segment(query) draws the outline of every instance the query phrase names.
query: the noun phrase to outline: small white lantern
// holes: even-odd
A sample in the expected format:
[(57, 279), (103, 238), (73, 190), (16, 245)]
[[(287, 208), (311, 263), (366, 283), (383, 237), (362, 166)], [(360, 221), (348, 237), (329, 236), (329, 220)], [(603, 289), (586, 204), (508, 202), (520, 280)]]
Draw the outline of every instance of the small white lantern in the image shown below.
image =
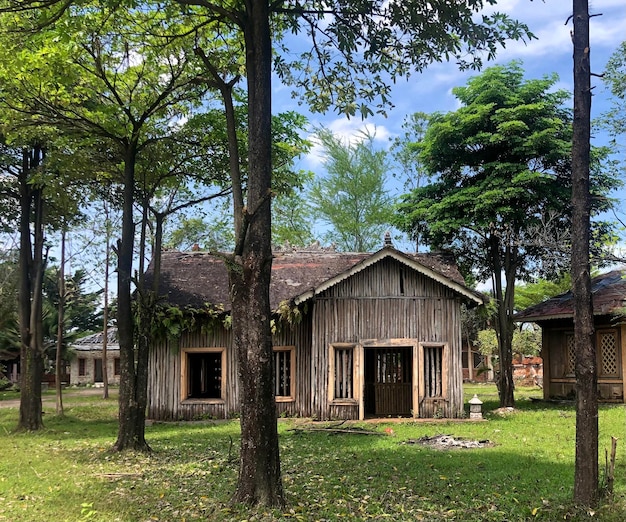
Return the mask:
[(477, 394), (474, 394), (473, 398), (469, 401), (470, 409), (470, 419), (482, 419), (482, 406), (483, 402), (477, 397)]

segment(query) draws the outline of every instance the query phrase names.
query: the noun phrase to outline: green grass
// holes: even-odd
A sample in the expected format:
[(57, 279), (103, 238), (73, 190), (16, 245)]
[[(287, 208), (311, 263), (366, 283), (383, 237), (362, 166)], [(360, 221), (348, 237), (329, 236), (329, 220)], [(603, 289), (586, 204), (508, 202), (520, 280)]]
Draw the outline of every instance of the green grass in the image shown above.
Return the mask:
[[(517, 389), (518, 410), (505, 416), (488, 413), (498, 407), (495, 387), (476, 384), (465, 389), (468, 400), (476, 392), (484, 403), (487, 422), (390, 422), (360, 425), (384, 434), (379, 436), (298, 431), (304, 420), (279, 421), (282, 470), (288, 507), (279, 511), (230, 506), (229, 500), (237, 480), (238, 422), (158, 423), (147, 427), (147, 437), (154, 451), (150, 455), (108, 452), (116, 436), (116, 402), (93, 397), (66, 409), (66, 418), (55, 417), (52, 403), (45, 405), (45, 429), (38, 433), (24, 434), (11, 433), (17, 422), (17, 409), (0, 409), (0, 521), (22, 522), (53, 521), (125, 522), (214, 520), (223, 521), (321, 520), (460, 521), (592, 520), (623, 521), (626, 517), (626, 493), (623, 439), (626, 416), (624, 406), (602, 406), (600, 413), (601, 453), (609, 447), (611, 434), (619, 438), (614, 501), (605, 501), (592, 517), (572, 505), (575, 416), (574, 405), (530, 402), (529, 396), (540, 397), (540, 390)], [(442, 433), (475, 439), (489, 439), (495, 445), (482, 449), (441, 451), (406, 442), (424, 436)]]

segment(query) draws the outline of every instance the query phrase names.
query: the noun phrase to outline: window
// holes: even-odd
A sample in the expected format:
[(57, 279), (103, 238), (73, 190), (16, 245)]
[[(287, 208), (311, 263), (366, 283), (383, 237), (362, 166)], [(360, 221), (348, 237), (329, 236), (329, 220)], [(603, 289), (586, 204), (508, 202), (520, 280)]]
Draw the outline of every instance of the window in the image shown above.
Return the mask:
[(200, 349), (187, 349), (182, 351), (181, 358), (181, 400), (194, 399), (213, 401), (222, 401), (224, 397), (224, 388), (226, 375), (225, 370), (225, 352), (223, 348), (204, 348)]
[(86, 374), (86, 359), (84, 358), (79, 358), (78, 361), (78, 375), (81, 376), (85, 376)]
[(329, 395), (332, 400), (340, 400), (344, 399), (355, 400), (354, 377), (354, 363), (355, 345), (331, 345), (330, 354), (329, 385)]
[(114, 358), (114, 374), (115, 376), (119, 376), (121, 374), (120, 359), (121, 358), (118, 357)]
[(618, 336), (616, 330), (607, 330), (603, 331), (599, 331), (597, 335), (598, 375), (604, 377), (620, 377), (620, 364), (617, 347), (618, 347)]
[(484, 355), (478, 352), (473, 352), (473, 364), (474, 369), (485, 368), (488, 366), (488, 361), (487, 356)]
[(575, 371), (576, 353), (575, 351), (574, 334), (569, 332), (566, 336), (566, 357), (564, 371), (564, 376), (570, 375), (574, 375)]
[(286, 401), (293, 400), (295, 396), (294, 392), (295, 374), (295, 347), (275, 347), (273, 354), (274, 380), (274, 393), (277, 401)]
[(446, 344), (421, 344), (420, 349), (421, 354), (422, 378), (421, 390), (424, 398), (447, 398), (447, 391), (448, 349)]

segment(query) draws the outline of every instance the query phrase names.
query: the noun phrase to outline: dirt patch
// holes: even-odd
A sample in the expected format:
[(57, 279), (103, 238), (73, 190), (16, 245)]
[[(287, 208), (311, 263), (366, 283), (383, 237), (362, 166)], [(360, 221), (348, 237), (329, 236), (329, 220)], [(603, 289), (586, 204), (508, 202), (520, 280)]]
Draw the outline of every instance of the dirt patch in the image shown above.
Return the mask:
[(406, 444), (416, 444), (442, 450), (451, 449), (471, 449), (488, 447), (492, 447), (494, 444), (488, 440), (474, 440), (454, 437), (451, 435), (445, 435), (441, 434), (430, 437), (426, 436), (416, 439), (410, 439), (404, 442)]

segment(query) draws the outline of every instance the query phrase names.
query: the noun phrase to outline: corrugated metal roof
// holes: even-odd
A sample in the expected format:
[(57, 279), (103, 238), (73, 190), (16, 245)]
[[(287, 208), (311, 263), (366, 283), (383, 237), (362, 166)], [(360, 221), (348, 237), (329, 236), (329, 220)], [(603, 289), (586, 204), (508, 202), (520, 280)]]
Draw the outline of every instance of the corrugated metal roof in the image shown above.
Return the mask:
[[(87, 351), (97, 349), (102, 349), (102, 345), (104, 337), (103, 332), (96, 332), (98, 333), (91, 334), (81, 338), (72, 343), (72, 347), (76, 350), (81, 351)], [(117, 328), (115, 327), (109, 327), (107, 331), (107, 345), (112, 349), (119, 349), (118, 343)]]
[[(592, 291), (593, 311), (594, 315), (605, 315), (618, 314), (623, 315), (622, 309), (626, 306), (626, 269), (619, 269), (592, 278)], [(569, 291), (563, 294), (556, 296), (536, 305), (530, 307), (514, 315), (515, 322), (540, 322), (549, 320), (569, 318), (573, 317), (573, 292)]]

